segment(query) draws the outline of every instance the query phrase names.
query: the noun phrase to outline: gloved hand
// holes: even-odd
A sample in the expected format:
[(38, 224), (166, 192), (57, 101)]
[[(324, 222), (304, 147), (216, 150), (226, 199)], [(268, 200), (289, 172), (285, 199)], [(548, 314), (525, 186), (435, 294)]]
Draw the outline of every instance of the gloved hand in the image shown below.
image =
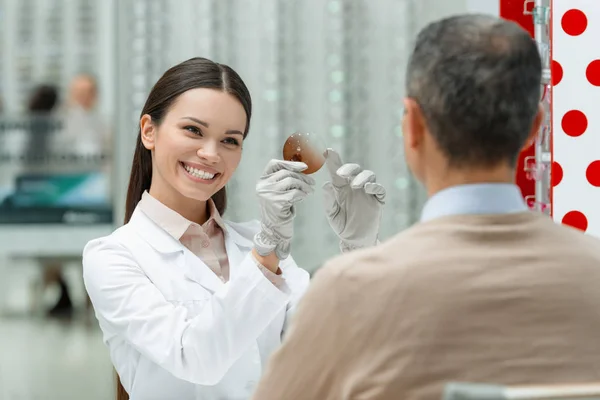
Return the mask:
[(325, 194), (325, 206), (329, 224), (340, 239), (340, 248), (342, 252), (374, 245), (378, 242), (379, 228), (386, 191), (384, 187), (376, 182), (376, 177), (373, 171), (364, 170), (357, 164), (343, 164), (339, 154), (330, 148), (326, 150), (326, 161), (327, 169), (331, 177), (331, 182), (326, 182), (323, 187)]
[(290, 245), (293, 234), (293, 220), (295, 216), (295, 204), (302, 200), (308, 195), (313, 192), (315, 183), (314, 179), (302, 173), (307, 167), (306, 163), (277, 160), (271, 160), (257, 184), (256, 189), (261, 210), (261, 231), (255, 235), (254, 240), (255, 249), (259, 255), (266, 256), (274, 251), (279, 260), (284, 259), (290, 254)]

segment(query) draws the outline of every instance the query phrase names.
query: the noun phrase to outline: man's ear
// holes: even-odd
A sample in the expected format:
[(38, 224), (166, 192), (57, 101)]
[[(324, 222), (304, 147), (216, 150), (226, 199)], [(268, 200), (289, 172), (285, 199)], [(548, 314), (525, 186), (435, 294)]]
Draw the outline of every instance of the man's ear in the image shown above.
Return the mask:
[(141, 140), (145, 148), (149, 150), (153, 150), (155, 146), (156, 127), (151, 118), (147, 113), (141, 117), (140, 124)]
[(538, 135), (543, 122), (545, 115), (545, 110), (541, 102), (538, 106), (538, 110), (533, 122), (533, 123), (523, 150), (526, 149), (535, 143), (535, 141)]
[(414, 149), (420, 146), (424, 138), (425, 130), (425, 123), (421, 109), (418, 103), (413, 98), (406, 98), (403, 100), (404, 108), (404, 113), (402, 123), (402, 134), (403, 132), (405, 146)]

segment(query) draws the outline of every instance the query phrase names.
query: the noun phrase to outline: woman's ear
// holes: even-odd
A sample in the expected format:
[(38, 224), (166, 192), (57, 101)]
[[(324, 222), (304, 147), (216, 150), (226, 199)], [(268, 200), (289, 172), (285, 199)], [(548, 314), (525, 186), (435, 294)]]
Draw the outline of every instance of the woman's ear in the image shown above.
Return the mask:
[(149, 150), (154, 150), (155, 145), (156, 127), (151, 118), (147, 113), (141, 117), (140, 124), (141, 140), (145, 148)]

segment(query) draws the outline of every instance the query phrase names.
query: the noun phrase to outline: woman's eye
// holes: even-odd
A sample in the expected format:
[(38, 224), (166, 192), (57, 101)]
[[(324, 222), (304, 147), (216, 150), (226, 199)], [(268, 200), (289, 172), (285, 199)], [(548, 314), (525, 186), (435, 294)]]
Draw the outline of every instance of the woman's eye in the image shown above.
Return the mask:
[(185, 126), (184, 129), (194, 134), (198, 135), (202, 134), (201, 133), (200, 129), (194, 126)]
[(238, 146), (239, 146), (239, 141), (237, 139), (233, 138), (228, 138), (224, 140), (224, 143), (233, 145)]

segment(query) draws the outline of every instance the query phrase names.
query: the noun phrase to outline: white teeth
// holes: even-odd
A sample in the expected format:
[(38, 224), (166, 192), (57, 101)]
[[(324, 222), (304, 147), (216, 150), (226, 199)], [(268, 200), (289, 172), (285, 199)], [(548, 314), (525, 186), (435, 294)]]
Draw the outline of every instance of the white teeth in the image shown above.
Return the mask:
[(208, 173), (208, 172), (196, 169), (184, 164), (184, 168), (185, 168), (187, 172), (196, 177), (201, 179), (210, 180), (214, 178), (215, 174)]

